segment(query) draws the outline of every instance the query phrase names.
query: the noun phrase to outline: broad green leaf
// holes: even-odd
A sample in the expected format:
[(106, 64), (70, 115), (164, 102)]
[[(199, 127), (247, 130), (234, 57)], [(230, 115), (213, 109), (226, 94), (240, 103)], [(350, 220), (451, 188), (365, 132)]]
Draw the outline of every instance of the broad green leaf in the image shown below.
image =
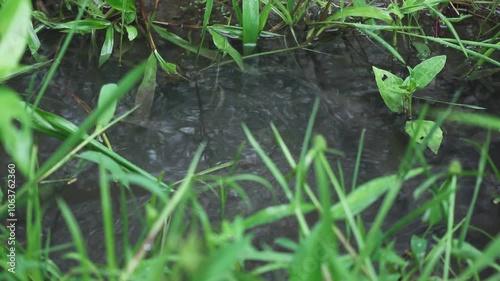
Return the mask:
[(166, 62), (161, 56), (158, 52), (159, 51), (155, 50), (154, 53), (159, 63), (161, 68), (167, 73), (172, 74), (177, 74), (176, 67), (176, 65), (172, 63)]
[(0, 139), (6, 152), (10, 155), (23, 175), (27, 175), (29, 171), (29, 167), (31, 160), (31, 156), (32, 136), (30, 116), (26, 109), (24, 104), (16, 93), (10, 89), (5, 87), (0, 87), (0, 105), (2, 106), (2, 110), (0, 110)]
[(138, 35), (138, 31), (137, 31), (136, 27), (128, 25), (125, 25), (126, 30), (128, 35), (128, 40), (130, 41), (134, 40), (137, 36)]
[(88, 19), (86, 20), (77, 20), (65, 23), (60, 23), (53, 27), (56, 29), (65, 29), (62, 31), (67, 32), (71, 32), (69, 31), (73, 30), (78, 33), (83, 34), (89, 33), (95, 30), (105, 29), (106, 28), (110, 26), (111, 24), (108, 20), (102, 19)]
[[(437, 127), (433, 132), (432, 136), (428, 136), (431, 131), (431, 129), (435, 126), (435, 122), (426, 120), (417, 121), (407, 121), (405, 127), (405, 132), (409, 135), (416, 140), (417, 143), (423, 143), (427, 136), (429, 139), (428, 143), (428, 147), (436, 154), (437, 154), (443, 138), (443, 133), (441, 128)], [(417, 131), (418, 126), (419, 126), (418, 122), (421, 122), (419, 130)]]
[[(107, 3), (112, 7), (117, 10), (122, 11), (122, 10), (128, 12), (135, 12), (135, 6), (134, 1), (130, 0), (106, 0)], [(126, 3), (123, 2), (126, 1)], [(125, 9), (122, 8), (126, 7), (125, 8)]]
[(113, 51), (114, 41), (114, 31), (112, 26), (109, 26), (106, 32), (106, 35), (105, 40), (101, 49), (100, 55), (99, 58), (99, 67), (107, 61), (111, 55), (112, 51)]
[(231, 46), (227, 38), (221, 35), (214, 31), (210, 30), (209, 31), (212, 36), (213, 40), (213, 41), (217, 48), (221, 51), (230, 55), (240, 68), (242, 71), (244, 68), (243, 61), (241, 56), (238, 51)]
[(333, 16), (328, 17), (326, 21), (332, 21), (337, 19), (341, 19), (343, 20), (347, 17), (353, 17), (372, 18), (381, 20), (387, 23), (392, 23), (392, 18), (389, 12), (376, 7), (370, 6), (352, 6), (341, 9), (332, 15)]
[(116, 109), (117, 99), (116, 101), (115, 91), (118, 87), (117, 84), (111, 83), (110, 84), (106, 84), (102, 86), (99, 96), (98, 103), (98, 108), (105, 107), (108, 103), (109, 105), (105, 110), (99, 117), (97, 120), (96, 128), (101, 128), (105, 126), (110, 122), (114, 115)]
[(243, 44), (244, 54), (247, 55), (253, 52), (257, 44), (258, 37), (259, 33), (259, 8), (260, 4), (259, 0), (242, 0), (243, 24)]
[(0, 12), (0, 56), (1, 60), (0, 67), (0, 83), (5, 80), (18, 65), (18, 63), (25, 51), (28, 34), (31, 24), (31, 1), (25, 0), (10, 0), (2, 4)]
[(157, 65), (157, 60), (155, 54), (151, 53), (150, 57), (148, 58), (144, 75), (143, 79), (137, 91), (135, 102), (135, 106), (139, 106), (134, 116), (141, 120), (147, 120), (149, 117), (155, 94), (156, 85)]
[(409, 95), (409, 92), (401, 88), (403, 84), (403, 80), (395, 75), (385, 70), (380, 69), (374, 66), (373, 65), (373, 69), (378, 89), (387, 107), (392, 111), (398, 113), (405, 111), (404, 104), (405, 95)]
[(445, 64), (446, 60), (445, 54), (440, 56), (436, 56), (426, 60), (414, 67), (413, 70), (410, 74), (411, 84), (414, 85), (415, 89), (421, 89), (428, 85), (437, 75), (443, 68)]

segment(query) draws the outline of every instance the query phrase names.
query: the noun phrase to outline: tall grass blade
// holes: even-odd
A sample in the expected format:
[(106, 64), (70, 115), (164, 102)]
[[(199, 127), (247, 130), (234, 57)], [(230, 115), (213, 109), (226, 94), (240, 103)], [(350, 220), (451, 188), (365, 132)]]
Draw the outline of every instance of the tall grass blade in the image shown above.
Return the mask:
[(258, 36), (260, 31), (259, 28), (259, 8), (260, 0), (242, 0), (243, 6), (242, 10), (243, 26), (243, 44), (244, 54), (248, 55), (253, 52), (257, 44)]

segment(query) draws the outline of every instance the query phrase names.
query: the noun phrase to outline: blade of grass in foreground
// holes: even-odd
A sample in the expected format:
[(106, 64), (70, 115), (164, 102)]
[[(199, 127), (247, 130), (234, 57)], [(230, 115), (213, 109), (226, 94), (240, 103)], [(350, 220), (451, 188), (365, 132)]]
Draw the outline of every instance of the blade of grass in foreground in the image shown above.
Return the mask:
[[(64, 218), (68, 227), (70, 233), (75, 247), (80, 259), (85, 260), (89, 260), (85, 245), (84, 244), (85, 239), (84, 238), (74, 216), (72, 214), (70, 209), (66, 203), (57, 197), (56, 201), (58, 205), (62, 215)], [(83, 280), (90, 280), (90, 273), (91, 269), (89, 267), (87, 263), (84, 262), (80, 264), (82, 268), (81, 268), (83, 275)]]
[[(131, 71), (118, 83), (118, 87), (113, 92), (114, 99), (108, 99), (103, 105), (92, 112), (89, 116), (79, 127), (77, 131), (66, 139), (56, 152), (54, 152), (51, 156), (42, 166), (37, 172), (34, 178), (36, 179), (41, 177), (62, 159), (68, 154), (81, 139), (83, 134), (91, 128), (102, 114), (104, 114), (108, 107), (115, 101), (121, 99), (135, 84), (142, 76), (145, 68), (145, 63), (142, 63)], [(34, 179), (26, 184), (34, 184)]]
[(169, 202), (158, 216), (155, 222), (149, 231), (140, 248), (131, 261), (127, 264), (125, 269), (122, 274), (122, 280), (128, 280), (129, 278), (145, 255), (148, 246), (152, 245), (155, 239), (162, 228), (166, 220), (172, 213), (176, 207), (184, 198), (191, 187), (196, 167), (201, 157), (203, 151), (207, 143), (203, 143), (197, 150), (186, 175), (186, 180), (181, 185)]

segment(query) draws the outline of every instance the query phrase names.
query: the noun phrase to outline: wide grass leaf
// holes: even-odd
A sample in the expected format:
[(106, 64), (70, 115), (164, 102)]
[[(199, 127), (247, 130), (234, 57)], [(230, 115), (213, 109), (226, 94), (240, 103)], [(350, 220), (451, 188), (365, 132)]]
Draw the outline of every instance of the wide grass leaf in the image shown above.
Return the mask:
[[(405, 132), (409, 134), (413, 138), (414, 138), (417, 143), (423, 143), (426, 138), (429, 138), (428, 144), (427, 144), (431, 151), (437, 154), (443, 138), (443, 134), (442, 130), (438, 127), (433, 131), (432, 135), (428, 136), (435, 125), (435, 122), (426, 120), (422, 120), (420, 121), (407, 121), (405, 127)], [(417, 128), (420, 126), (419, 130)], [(421, 124), (417, 123), (421, 122)]]
[(259, 21), (259, 4), (260, 4), (259, 0), (243, 0), (243, 10), (242, 8), (243, 16), (242, 14), (243, 22), (243, 44), (244, 54), (247, 55), (251, 53), (255, 49), (257, 42), (259, 31), (260, 22)]
[(29, 170), (31, 159), (32, 134), (29, 115), (25, 108), (24, 104), (15, 92), (5, 87), (0, 87), (0, 105), (2, 106), (2, 110), (0, 110), (0, 140), (3, 144), (5, 151), (12, 157), (22, 174), (27, 175)]
[(377, 86), (386, 106), (392, 111), (397, 113), (401, 113), (404, 109), (404, 101), (405, 95), (409, 95), (409, 92), (401, 87), (403, 84), (403, 80), (397, 76), (388, 71), (380, 69), (374, 66), (373, 65), (373, 69), (375, 76)]
[(10, 72), (18, 66), (18, 63), (24, 53), (27, 42), (28, 31), (31, 25), (30, 16), (31, 18), (31, 1), (25, 0), (11, 0), (2, 4), (0, 12), (0, 56), (1, 60), (0, 67), (0, 83), (10, 76)]
[(442, 56), (437, 56), (426, 60), (414, 67), (410, 74), (410, 80), (414, 89), (421, 89), (428, 85), (437, 75), (441, 71), (445, 65), (446, 61), (446, 55), (440, 55)]

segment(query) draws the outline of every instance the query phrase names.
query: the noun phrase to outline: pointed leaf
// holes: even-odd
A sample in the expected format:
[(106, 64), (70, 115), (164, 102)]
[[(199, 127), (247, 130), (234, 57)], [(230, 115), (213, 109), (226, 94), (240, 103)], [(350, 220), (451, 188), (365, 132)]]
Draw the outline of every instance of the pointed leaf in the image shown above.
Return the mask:
[(423, 88), (429, 84), (437, 75), (443, 68), (445, 64), (446, 60), (445, 54), (440, 56), (436, 56), (426, 60), (414, 67), (414, 68), (410, 75), (410, 79), (412, 80), (412, 85), (415, 89), (419, 89)]
[(138, 35), (138, 31), (137, 31), (136, 27), (128, 25), (125, 25), (126, 30), (128, 35), (128, 40), (130, 41), (134, 40), (137, 36)]
[(101, 51), (99, 59), (99, 67), (106, 62), (109, 58), (113, 50), (114, 40), (114, 31), (112, 26), (109, 26), (106, 32), (106, 35), (105, 40), (101, 49)]

